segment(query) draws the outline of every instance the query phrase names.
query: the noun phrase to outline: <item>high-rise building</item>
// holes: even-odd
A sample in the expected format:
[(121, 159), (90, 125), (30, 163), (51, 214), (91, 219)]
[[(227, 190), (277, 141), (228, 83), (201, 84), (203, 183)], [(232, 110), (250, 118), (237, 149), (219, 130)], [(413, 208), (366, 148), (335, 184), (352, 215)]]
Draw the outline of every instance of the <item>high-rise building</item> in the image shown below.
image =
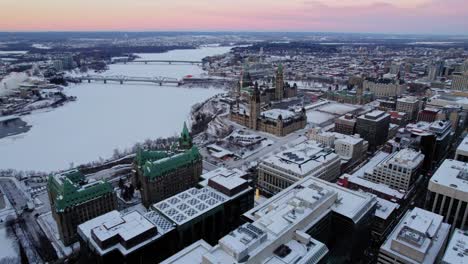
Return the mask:
[(453, 75), (452, 78), (452, 85), (451, 89), (454, 90), (458, 90), (463, 91), (468, 90), (468, 75)]
[(422, 110), (419, 111), (417, 121), (432, 122), (433, 122), (438, 119), (437, 118), (437, 117), (440, 111), (440, 109), (436, 108), (427, 107)]
[(411, 121), (416, 120), (418, 113), (420, 109), (420, 104), (421, 104), (419, 99), (415, 97), (411, 97), (406, 97), (400, 98), (397, 100), (396, 107), (396, 111), (407, 113), (408, 121)]
[(447, 247), (441, 262), (441, 264), (461, 264), (466, 263), (466, 259), (468, 256), (468, 230), (455, 229), (450, 239)]
[(450, 224), (443, 223), (442, 216), (436, 214), (416, 207), (406, 213), (381, 247), (380, 250), (377, 263), (384, 264), (390, 264), (439, 263), (442, 257), (444, 251), (444, 247), (449, 235)]
[(390, 122), (390, 115), (382, 111), (377, 110), (372, 112), (362, 115), (357, 118), (356, 133), (366, 140), (369, 144), (369, 150), (375, 151), (378, 146), (383, 145), (387, 141), (388, 133)]
[(335, 119), (335, 127), (334, 131), (338, 133), (349, 135), (354, 135), (355, 133), (356, 120), (352, 114), (347, 114), (339, 118)]
[(87, 181), (83, 174), (77, 169), (49, 176), (48, 181), (48, 193), (52, 214), (57, 224), (60, 237), (65, 245), (69, 245), (77, 241), (77, 226), (82, 223), (103, 214), (116, 209), (117, 205), (116, 196), (110, 183), (102, 181)]
[(426, 203), (426, 207), (427, 209), (444, 217), (444, 221), (452, 225), (452, 228), (457, 228), (466, 229), (468, 225), (468, 163), (447, 159), (442, 164), (437, 170), (431, 178), (429, 182)]
[(461, 143), (459, 145), (456, 150), (455, 156), (455, 160), (461, 161), (464, 162), (468, 162), (468, 136), (465, 136), (465, 137)]
[(113, 263), (157, 263), (196, 241), (202, 239), (214, 245), (222, 237), (242, 224), (241, 216), (254, 206), (254, 189), (250, 187), (247, 180), (241, 178), (244, 174), (237, 170), (218, 168), (216, 173), (211, 173), (206, 176), (206, 185), (200, 188), (192, 188), (152, 205), (149, 211), (141, 210), (126, 212), (113, 211), (88, 221), (80, 225), (78, 229), (82, 242), (82, 254), (91, 256), (87, 262), (92, 262)]
[(308, 176), (311, 176), (330, 181), (336, 180), (340, 173), (341, 167), (341, 158), (329, 148), (322, 148), (319, 143), (312, 141), (307, 141), (294, 147), (273, 155), (262, 160), (258, 167), (258, 187), (262, 193), (268, 196), (273, 195), (281, 191), (297, 181)]
[(336, 132), (326, 132), (320, 131), (316, 129), (311, 129), (308, 135), (310, 140), (313, 140), (327, 147), (334, 149), (336, 154), (343, 160), (343, 164), (348, 162), (349, 164), (365, 159), (368, 147), (368, 142), (363, 139), (357, 134), (352, 136), (343, 134)]
[(375, 196), (352, 191), (313, 177), (307, 177), (287, 188), (265, 202), (244, 214), (248, 222), (230, 233), (219, 240), (218, 245), (212, 246), (200, 241), (190, 246), (163, 262), (164, 264), (175, 263), (215, 263), (282, 263), (286, 264), (301, 263), (357, 263), (362, 259), (364, 252), (370, 245), (370, 228), (372, 224), (377, 203)]
[(397, 190), (401, 189), (407, 191), (410, 189), (419, 176), (420, 168), (422, 166), (424, 159), (424, 155), (417, 151), (410, 149), (403, 149), (392, 154), (377, 164), (375, 166), (371, 173), (367, 171), (364, 175), (364, 178), (376, 183), (383, 183)]

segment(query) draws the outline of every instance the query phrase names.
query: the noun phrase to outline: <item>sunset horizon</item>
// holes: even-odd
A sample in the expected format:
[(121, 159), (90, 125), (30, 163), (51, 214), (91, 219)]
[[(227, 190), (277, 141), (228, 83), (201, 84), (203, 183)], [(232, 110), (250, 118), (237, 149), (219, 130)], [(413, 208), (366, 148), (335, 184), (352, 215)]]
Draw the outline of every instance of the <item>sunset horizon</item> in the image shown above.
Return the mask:
[(351, 1), (319, 0), (311, 1), (295, 0), (286, 2), (261, 0), (255, 1), (240, 0), (235, 2), (207, 0), (192, 2), (183, 0), (154, 2), (146, 0), (133, 1), (121, 0), (112, 2), (105, 0), (95, 4), (87, 0), (79, 3), (59, 2), (52, 0), (37, 2), (18, 2), (7, 0), (4, 6), (9, 12), (0, 18), (0, 31), (168, 31), (230, 31), (321, 32), (354, 33), (427, 34), (449, 34), (454, 35), (467, 34), (468, 22), (466, 18), (468, 2), (460, 0), (450, 0), (442, 2), (430, 0), (396, 1), (381, 0), (377, 1), (371, 0)]

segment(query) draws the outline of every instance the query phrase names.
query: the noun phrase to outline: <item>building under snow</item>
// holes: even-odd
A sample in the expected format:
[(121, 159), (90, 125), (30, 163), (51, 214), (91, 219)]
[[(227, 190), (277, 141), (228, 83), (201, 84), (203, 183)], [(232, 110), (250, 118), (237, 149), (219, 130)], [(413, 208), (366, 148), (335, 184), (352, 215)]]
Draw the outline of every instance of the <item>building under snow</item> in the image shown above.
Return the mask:
[(262, 160), (258, 167), (258, 186), (261, 192), (267, 195), (273, 195), (288, 187), (295, 182), (308, 176), (312, 176), (326, 180), (331, 181), (335, 180), (340, 175), (341, 165), (341, 160), (339, 156), (333, 152), (333, 149), (320, 147), (320, 144), (314, 141), (307, 141), (296, 146), (273, 155)]

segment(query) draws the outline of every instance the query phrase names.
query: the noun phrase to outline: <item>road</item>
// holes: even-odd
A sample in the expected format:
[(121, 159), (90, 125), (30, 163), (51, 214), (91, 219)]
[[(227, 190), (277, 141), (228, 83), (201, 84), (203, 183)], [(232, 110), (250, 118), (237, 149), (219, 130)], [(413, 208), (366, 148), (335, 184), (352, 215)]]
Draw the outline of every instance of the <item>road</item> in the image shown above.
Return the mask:
[(25, 193), (21, 190), (17, 184), (16, 182), (15, 184), (16, 179), (1, 178), (0, 180), (0, 184), (2, 188), (3, 191), (15, 209), (18, 214), (20, 214), (26, 206), (28, 201), (28, 200)]

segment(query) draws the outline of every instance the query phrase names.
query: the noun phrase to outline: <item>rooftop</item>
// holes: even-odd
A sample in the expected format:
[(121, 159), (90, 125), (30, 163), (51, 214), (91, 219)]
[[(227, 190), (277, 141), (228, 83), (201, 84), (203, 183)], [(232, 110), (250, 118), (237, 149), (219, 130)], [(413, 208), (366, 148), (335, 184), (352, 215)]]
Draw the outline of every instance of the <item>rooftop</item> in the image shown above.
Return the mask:
[(110, 183), (103, 181), (87, 181), (83, 174), (76, 169), (60, 173), (49, 176), (48, 181), (48, 187), (55, 200), (54, 206), (56, 211), (63, 211), (65, 208), (91, 200), (95, 198), (106, 194), (113, 193), (113, 189)]
[(463, 264), (467, 262), (468, 258), (468, 231), (464, 231), (459, 229), (455, 229), (451, 238), (449, 242), (441, 263), (446, 264)]
[(261, 114), (261, 116), (265, 116), (264, 117), (269, 119), (278, 120), (279, 118), (279, 116), (281, 116), (283, 120), (289, 119), (295, 117), (297, 114), (294, 112), (288, 110), (278, 109), (269, 109), (271, 110), (263, 111)]
[(280, 192), (261, 205), (254, 208), (244, 214), (244, 216), (254, 221), (266, 215), (272, 215), (271, 210), (281, 210), (299, 197), (299, 199), (305, 199), (310, 196), (315, 197), (314, 193), (331, 194), (336, 195), (333, 203), (330, 208), (334, 212), (350, 219), (354, 222), (358, 222), (361, 218), (368, 210), (372, 210), (373, 206), (377, 204), (376, 196), (370, 194), (362, 193), (344, 188), (336, 184), (332, 183), (313, 177), (306, 177)]
[(388, 164), (394, 164), (400, 166), (408, 167), (412, 169), (414, 169), (420, 166), (424, 159), (424, 154), (418, 151), (411, 149), (407, 148), (399, 151), (394, 154), (386, 161), (384, 161)]
[(411, 96), (406, 96), (408, 97), (403, 97), (398, 99), (397, 102), (412, 103), (417, 103), (419, 101), (418, 98)]
[(377, 206), (375, 214), (375, 216), (384, 220), (386, 220), (393, 212), (399, 208), (399, 204), (382, 199), (377, 197)]
[(450, 196), (454, 195), (454, 189), (458, 195), (464, 195), (457, 198), (462, 199), (465, 201), (468, 201), (468, 163), (456, 160), (446, 159), (437, 170), (431, 178), (429, 185), (430, 190), (432, 186), (436, 185), (443, 188), (444, 191), (451, 192)]
[(167, 218), (179, 225), (181, 225), (221, 205), (230, 199), (229, 197), (209, 187), (203, 187), (202, 189), (192, 188), (152, 205), (152, 208), (159, 212)]
[(236, 168), (232, 169), (230, 169), (223, 167), (221, 167), (214, 170), (208, 172), (201, 175), (202, 180), (199, 185), (206, 186), (207, 186), (210, 179), (214, 179), (217, 182), (227, 187), (231, 186), (231, 188), (240, 184), (247, 181), (243, 178), (248, 174), (246, 172)]
[(394, 255), (404, 260), (409, 263), (434, 263), (444, 244), (449, 232), (450, 225), (442, 222), (443, 218), (442, 216), (419, 208), (415, 208), (412, 210), (407, 212), (399, 223), (395, 228), (381, 247), (381, 251), (385, 251), (388, 254)]
[(201, 156), (197, 147), (193, 146), (192, 148), (180, 153), (176, 153), (162, 152), (159, 151), (155, 152), (143, 152), (137, 155), (136, 159), (139, 167), (143, 171), (144, 176), (148, 177), (152, 179), (163, 175), (177, 168), (199, 160)]
[(114, 210), (103, 215), (97, 217), (79, 225), (78, 230), (79, 235), (93, 247), (101, 256), (115, 250), (121, 251), (122, 255), (126, 255), (157, 239), (173, 229), (172, 223), (160, 215), (155, 212), (149, 212), (144, 214), (134, 211), (127, 213), (118, 212)]
[(457, 148), (457, 153), (461, 153), (464, 152), (464, 154), (468, 153), (468, 134), (459, 145)]
[(336, 159), (339, 157), (330, 149), (320, 147), (319, 143), (312, 141), (307, 141), (294, 147), (274, 155), (266, 158), (262, 161), (261, 165), (266, 166), (273, 166), (277, 169), (294, 173), (303, 177), (309, 175), (318, 169)]
[(369, 120), (376, 121), (376, 122), (382, 120), (388, 116), (389, 116), (386, 112), (378, 110), (375, 110), (371, 112), (363, 115), (359, 116), (360, 119), (365, 119)]

